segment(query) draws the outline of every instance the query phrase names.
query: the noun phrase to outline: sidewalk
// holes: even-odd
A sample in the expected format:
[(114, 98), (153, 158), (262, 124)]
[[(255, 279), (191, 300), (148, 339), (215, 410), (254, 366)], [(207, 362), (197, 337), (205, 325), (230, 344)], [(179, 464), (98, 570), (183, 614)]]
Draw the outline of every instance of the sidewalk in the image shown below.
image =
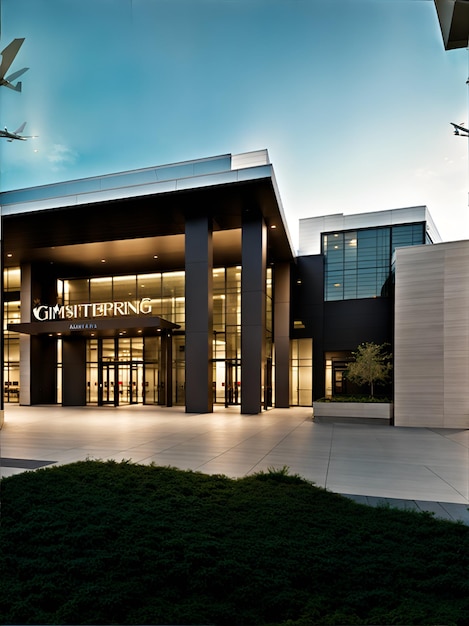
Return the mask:
[(0, 477), (42, 467), (88, 459), (130, 460), (136, 463), (167, 465), (208, 473), (218, 473), (233, 477), (239, 477), (270, 468), (289, 467), (291, 473), (297, 473), (319, 486), (372, 506), (386, 505), (433, 512), (436, 517), (469, 523), (469, 430), (399, 428), (377, 425), (313, 423), (310, 408), (273, 409), (256, 416), (240, 415), (237, 407), (217, 408), (213, 414), (188, 414), (180, 407), (168, 408), (141, 406), (112, 408), (78, 407), (22, 407), (8, 404), (5, 409), (5, 424), (0, 433)]

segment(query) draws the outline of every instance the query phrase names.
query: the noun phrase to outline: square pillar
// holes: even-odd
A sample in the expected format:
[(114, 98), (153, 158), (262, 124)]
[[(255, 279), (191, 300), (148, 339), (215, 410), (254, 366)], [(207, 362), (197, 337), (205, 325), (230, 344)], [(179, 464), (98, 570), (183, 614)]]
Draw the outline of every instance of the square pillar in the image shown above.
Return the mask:
[(86, 406), (86, 339), (83, 337), (64, 337), (62, 341), (62, 406)]
[[(47, 336), (30, 336), (20, 335), (20, 405), (49, 404), (55, 404), (57, 400), (57, 355), (56, 340)], [(21, 322), (32, 322), (32, 309), (36, 300), (45, 304), (55, 304), (57, 295), (56, 278), (48, 267), (34, 264), (22, 264), (21, 269)]]
[(265, 350), (266, 280), (267, 229), (261, 214), (252, 215), (248, 213), (243, 219), (242, 230), (242, 254), (241, 311), (241, 414), (257, 414), (261, 412), (263, 401), (263, 378), (265, 366)]
[(203, 413), (213, 412), (213, 264), (212, 220), (207, 216), (193, 216), (186, 218), (185, 235), (185, 342), (186, 394), (186, 412)]
[(279, 263), (275, 265), (273, 273), (274, 287), (274, 338), (275, 360), (275, 407), (282, 408), (289, 408), (290, 404), (290, 263)]
[(0, 404), (0, 430), (4, 423), (4, 353), (5, 355), (4, 346), (4, 300), (3, 302), (4, 292), (3, 267), (3, 262), (4, 254), (2, 233), (0, 233), (1, 240), (0, 241), (0, 270), (1, 274), (0, 279), (0, 305), (1, 309), (0, 316), (1, 331), (0, 346), (1, 355), (0, 364), (1, 369), (0, 372), (0, 387), (1, 391)]

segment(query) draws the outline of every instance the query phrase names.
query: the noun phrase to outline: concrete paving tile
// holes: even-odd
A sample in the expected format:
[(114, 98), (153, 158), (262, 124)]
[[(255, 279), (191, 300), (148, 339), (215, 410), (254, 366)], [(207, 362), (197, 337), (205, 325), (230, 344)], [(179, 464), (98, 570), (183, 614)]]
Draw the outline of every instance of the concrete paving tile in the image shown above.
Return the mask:
[(311, 408), (274, 409), (257, 416), (240, 416), (239, 407), (216, 407), (213, 414), (186, 414), (182, 408), (138, 407), (101, 408), (91, 407), (23, 407), (6, 405), (6, 423), (0, 434), (3, 456), (54, 459), (60, 464), (92, 458), (132, 459), (137, 462), (176, 466), (237, 477), (272, 467), (288, 466), (291, 473), (297, 473), (330, 490), (362, 496), (430, 501), (454, 504), (469, 504), (467, 489), (469, 480), (469, 431), (441, 429), (394, 428), (388, 426), (315, 423), (311, 421)]

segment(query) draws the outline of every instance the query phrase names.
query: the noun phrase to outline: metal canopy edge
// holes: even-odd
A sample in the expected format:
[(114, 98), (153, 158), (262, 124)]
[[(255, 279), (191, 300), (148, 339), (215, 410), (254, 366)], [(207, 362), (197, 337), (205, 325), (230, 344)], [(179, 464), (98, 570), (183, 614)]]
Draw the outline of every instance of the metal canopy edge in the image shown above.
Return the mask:
[(8, 324), (8, 330), (30, 335), (81, 336), (111, 337), (123, 335), (148, 335), (160, 332), (163, 330), (170, 331), (180, 328), (180, 326), (157, 316), (144, 317), (98, 318), (89, 319), (45, 321), (14, 323)]

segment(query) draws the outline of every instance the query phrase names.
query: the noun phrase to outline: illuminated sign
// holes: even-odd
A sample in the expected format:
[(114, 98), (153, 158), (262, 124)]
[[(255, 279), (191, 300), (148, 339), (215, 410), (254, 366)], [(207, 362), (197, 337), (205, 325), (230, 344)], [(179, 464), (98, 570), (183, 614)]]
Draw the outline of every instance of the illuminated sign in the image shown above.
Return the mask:
[(124, 301), (62, 305), (57, 304), (52, 306), (44, 305), (38, 305), (33, 308), (32, 312), (35, 319), (39, 321), (69, 320), (124, 316), (137, 315), (149, 315), (152, 311), (151, 298), (142, 298), (141, 300), (135, 301)]

